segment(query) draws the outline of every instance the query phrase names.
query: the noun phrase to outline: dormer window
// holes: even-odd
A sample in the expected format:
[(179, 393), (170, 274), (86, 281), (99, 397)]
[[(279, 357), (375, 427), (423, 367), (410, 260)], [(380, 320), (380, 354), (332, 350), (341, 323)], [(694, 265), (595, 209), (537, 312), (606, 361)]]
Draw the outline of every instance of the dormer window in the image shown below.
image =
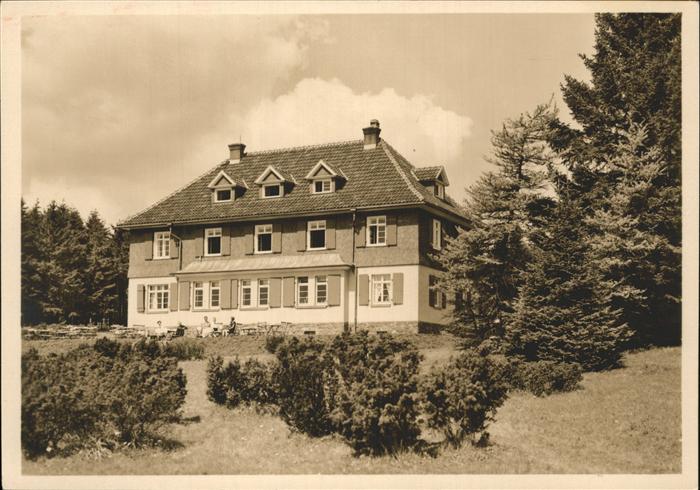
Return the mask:
[(313, 192), (318, 194), (323, 193), (328, 193), (333, 192), (333, 187), (334, 187), (332, 179), (328, 178), (329, 179), (325, 179), (317, 180), (313, 181)]
[(267, 185), (264, 185), (262, 191), (263, 196), (262, 197), (266, 198), (270, 198), (281, 197), (284, 193), (282, 184), (271, 184)]
[(215, 191), (215, 202), (228, 202), (232, 200), (232, 189), (219, 189)]
[(444, 186), (441, 182), (436, 182), (434, 186), (434, 193), (438, 198), (443, 199), (445, 198), (445, 191)]

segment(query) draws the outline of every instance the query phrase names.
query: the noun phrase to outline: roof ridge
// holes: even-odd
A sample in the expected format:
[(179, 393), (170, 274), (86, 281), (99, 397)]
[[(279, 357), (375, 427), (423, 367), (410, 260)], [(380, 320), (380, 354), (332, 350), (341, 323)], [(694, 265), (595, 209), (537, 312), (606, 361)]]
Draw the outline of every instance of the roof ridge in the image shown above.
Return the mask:
[(397, 171), (401, 177), (405, 182), (409, 188), (416, 196), (420, 202), (424, 202), (424, 198), (422, 194), (415, 188), (410, 180), (392, 154), (393, 148), (387, 143), (383, 139), (380, 142), (385, 153), (394, 166)]
[(354, 139), (356, 140), (350, 140), (335, 142), (321, 144), (309, 145), (305, 145), (293, 147), (287, 147), (264, 150), (261, 150), (253, 152), (248, 152), (243, 156), (254, 156), (293, 151), (297, 151), (320, 148), (324, 148), (338, 146), (342, 146), (354, 143), (358, 143), (363, 140)]
[(197, 176), (196, 178), (167, 195), (163, 198), (157, 201), (150, 206), (143, 210), (137, 213), (133, 214), (118, 222), (117, 226), (132, 220), (152, 209), (160, 204), (170, 198), (194, 184), (211, 172), (216, 169), (227, 164), (228, 164), (228, 160), (222, 161), (214, 167), (209, 169), (205, 172)]

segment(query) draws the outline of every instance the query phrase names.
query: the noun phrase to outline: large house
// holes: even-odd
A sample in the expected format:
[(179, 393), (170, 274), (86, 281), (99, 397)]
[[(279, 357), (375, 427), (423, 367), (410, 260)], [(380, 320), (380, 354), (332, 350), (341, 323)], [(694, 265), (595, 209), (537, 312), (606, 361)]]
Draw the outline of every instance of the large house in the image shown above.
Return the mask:
[(380, 125), (375, 119), (363, 131), (365, 139), (344, 142), (249, 153), (241, 143), (229, 145), (230, 157), (192, 182), (118, 225), (131, 233), (128, 299), (128, 324), (134, 326), (154, 326), (158, 320), (165, 326), (201, 324), (204, 316), (226, 324), (232, 316), (239, 324), (291, 322), (296, 332), (337, 333), (346, 329), (362, 329), (412, 332), (438, 328), (448, 322), (451, 302), (435, 287), (440, 270), (432, 255), (443, 246), (445, 236), (454, 234), (458, 226), (466, 226), (466, 218), (444, 191), (449, 182), (443, 166), (416, 168), (380, 137)]

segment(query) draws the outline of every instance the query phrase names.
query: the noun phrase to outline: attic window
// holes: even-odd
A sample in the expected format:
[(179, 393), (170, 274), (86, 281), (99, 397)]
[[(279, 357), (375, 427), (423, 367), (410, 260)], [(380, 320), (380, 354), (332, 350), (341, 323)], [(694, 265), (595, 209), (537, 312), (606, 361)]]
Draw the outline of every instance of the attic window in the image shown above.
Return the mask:
[(264, 185), (262, 189), (264, 198), (271, 198), (280, 197), (283, 195), (282, 184), (272, 184), (270, 185)]
[(325, 179), (315, 180), (313, 183), (313, 193), (328, 193), (333, 192), (333, 182), (331, 178)]
[(438, 198), (443, 199), (445, 198), (445, 193), (444, 186), (441, 182), (436, 182), (434, 186), (434, 193)]
[(215, 190), (215, 202), (230, 202), (232, 199), (232, 190), (230, 189), (217, 189), (219, 190)]

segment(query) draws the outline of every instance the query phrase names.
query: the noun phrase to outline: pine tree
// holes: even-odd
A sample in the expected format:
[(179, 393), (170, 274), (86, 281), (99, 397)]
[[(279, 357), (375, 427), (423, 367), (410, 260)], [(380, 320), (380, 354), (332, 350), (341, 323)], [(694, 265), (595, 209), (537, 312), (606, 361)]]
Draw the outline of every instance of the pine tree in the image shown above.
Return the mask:
[(41, 299), (43, 292), (43, 283), (41, 273), (41, 263), (44, 259), (43, 251), (40, 245), (39, 237), (41, 232), (43, 217), (37, 202), (31, 209), (28, 209), (23, 199), (21, 205), (21, 308), (21, 324), (35, 324), (43, 321), (44, 315), (41, 303)]
[(112, 245), (112, 251), (116, 289), (116, 314), (115, 321), (121, 324), (126, 324), (127, 318), (128, 290), (128, 276), (129, 256), (130, 236), (128, 231), (114, 227), (112, 233), (113, 238)]
[(513, 120), (506, 121), (500, 131), (492, 133), (493, 155), (487, 160), (498, 169), (484, 175), (469, 190), (465, 207), (471, 226), (452, 240), (448, 241), (438, 257), (447, 271), (440, 287), (462, 299), (455, 304), (454, 321), (457, 332), (476, 343), (499, 332), (498, 322), (504, 313), (511, 312), (518, 288), (520, 271), (524, 268), (529, 258), (528, 241), (533, 238), (553, 201), (540, 192), (545, 188), (548, 168), (553, 164), (554, 155), (547, 145), (548, 134), (556, 114), (556, 110), (551, 103), (538, 106), (531, 114), (526, 113)]
[(114, 255), (113, 239), (110, 232), (101, 219), (96, 211), (92, 211), (85, 224), (87, 237), (86, 248), (86, 257), (87, 265), (85, 279), (85, 287), (88, 294), (87, 301), (87, 315), (92, 321), (97, 322), (104, 320), (111, 320), (117, 314), (117, 306), (116, 261)]
[(602, 206), (598, 206), (588, 223), (597, 230), (591, 242), (594, 260), (604, 278), (614, 284), (614, 293), (609, 306), (622, 310), (624, 318), (635, 331), (637, 344), (658, 343), (674, 343), (680, 341), (681, 289), (681, 250), (668, 239), (669, 230), (680, 226), (680, 188), (664, 185), (669, 169), (658, 146), (647, 148), (647, 132), (644, 126), (634, 124), (617, 146), (615, 155), (607, 161), (616, 192)]
[(586, 370), (597, 370), (606, 369), (617, 365), (629, 337), (629, 331), (620, 318), (620, 313), (609, 306), (612, 284), (604, 280), (596, 269), (590, 266), (589, 247), (587, 243), (587, 227), (583, 226), (584, 211), (564, 195), (558, 204), (546, 233), (540, 237), (539, 246), (532, 249), (532, 258), (522, 276), (523, 281), (513, 313), (507, 316), (506, 329), (507, 350), (510, 355), (522, 356), (529, 361), (546, 360), (579, 364)]

